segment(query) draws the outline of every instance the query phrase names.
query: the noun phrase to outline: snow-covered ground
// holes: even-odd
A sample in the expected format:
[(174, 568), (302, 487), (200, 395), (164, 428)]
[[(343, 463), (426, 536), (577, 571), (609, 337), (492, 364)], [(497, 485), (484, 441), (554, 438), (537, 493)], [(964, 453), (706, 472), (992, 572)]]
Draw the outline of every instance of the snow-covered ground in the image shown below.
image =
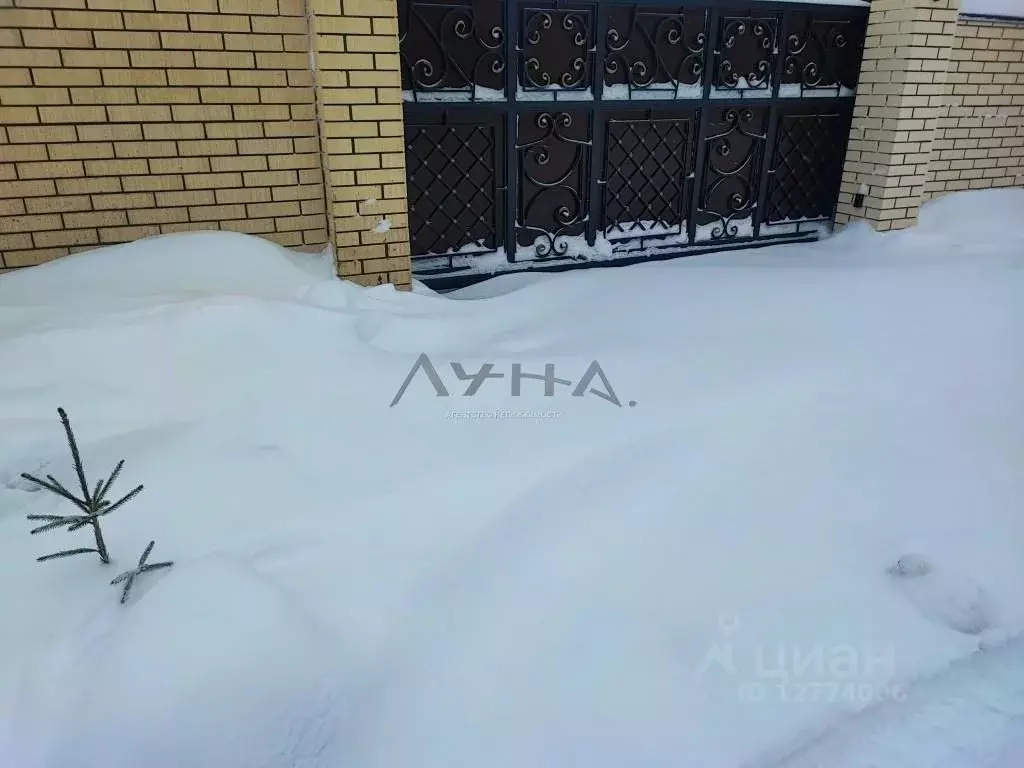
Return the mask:
[[(179, 234), (91, 252), (0, 278), (0, 765), (15, 768), (565, 768), (809, 768), (1020, 766), (1024, 737), (1024, 190), (950, 196), (927, 206), (917, 229), (880, 236), (859, 225), (818, 244), (699, 256), (668, 263), (554, 275), (511, 275), (448, 296), (361, 288), (329, 279), (329, 265), (238, 234)], [(39, 554), (92, 543), (88, 532), (30, 534), (26, 515), (74, 511), (18, 477), (25, 470), (75, 482), (56, 407), (68, 409), (91, 479), (128, 459), (114, 492), (145, 483), (143, 494), (104, 519), (111, 566), (89, 556), (36, 564)], [(125, 607), (110, 579), (133, 564), (149, 540), (173, 568), (142, 575)], [(470, 379), (489, 362), (490, 378)]]

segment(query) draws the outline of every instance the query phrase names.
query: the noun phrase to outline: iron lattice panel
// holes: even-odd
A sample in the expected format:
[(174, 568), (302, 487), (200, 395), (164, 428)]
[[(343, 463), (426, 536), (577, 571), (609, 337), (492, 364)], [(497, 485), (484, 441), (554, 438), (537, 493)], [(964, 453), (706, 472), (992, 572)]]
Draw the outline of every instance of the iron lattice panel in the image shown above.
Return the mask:
[(789, 220), (812, 219), (828, 219), (832, 217), (841, 180), (843, 155), (837, 148), (843, 145), (849, 130), (850, 113), (784, 114), (779, 118), (767, 196), (767, 221), (771, 223)]
[(821, 227), (776, 227), (777, 222), (832, 220), (868, 17), (865, 8), (767, 0), (754, 4), (669, 5), (612, 0), (398, 0), (413, 259), (424, 270), (474, 270), (473, 254), (494, 253), (487, 266), (533, 261), (556, 267), (600, 250), (602, 260), (621, 256), (659, 258), (692, 249), (730, 248), (768, 239), (807, 239)]
[(604, 180), (603, 232), (611, 240), (655, 234), (677, 235), (685, 232), (688, 192), (689, 158), (693, 121), (693, 116), (657, 118), (650, 114), (622, 112), (611, 115), (606, 124)]
[(416, 255), (453, 253), (470, 245), (482, 252), (496, 249), (501, 243), (498, 215), (498, 128), (493, 124), (475, 124), (407, 125), (405, 135), (411, 248)]

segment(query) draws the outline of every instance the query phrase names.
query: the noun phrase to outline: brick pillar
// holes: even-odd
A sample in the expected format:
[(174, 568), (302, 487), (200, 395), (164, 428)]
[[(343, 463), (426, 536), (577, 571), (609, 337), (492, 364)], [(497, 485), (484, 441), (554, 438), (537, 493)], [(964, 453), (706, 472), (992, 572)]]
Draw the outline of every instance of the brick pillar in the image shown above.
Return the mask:
[(405, 170), (403, 117), (397, 31), (397, 5), (395, 0), (308, 0), (312, 35), (312, 64), (315, 74), (330, 235), (336, 249), (338, 276), (367, 286), (389, 282), (403, 288), (410, 285), (410, 255)]
[[(837, 222), (865, 219), (880, 232), (914, 225), (924, 196), (933, 137), (944, 106), (943, 92), (951, 49), (956, 33), (958, 0), (872, 0), (870, 11), (863, 65), (856, 96), (854, 116), (837, 213)], [(858, 192), (865, 192), (862, 206), (854, 207)]]

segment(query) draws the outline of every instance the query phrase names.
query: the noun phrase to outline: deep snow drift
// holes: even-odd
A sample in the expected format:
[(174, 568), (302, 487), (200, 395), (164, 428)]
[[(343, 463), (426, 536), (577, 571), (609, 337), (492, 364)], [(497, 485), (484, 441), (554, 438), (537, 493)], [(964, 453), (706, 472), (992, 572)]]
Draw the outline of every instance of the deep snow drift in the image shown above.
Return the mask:
[[(958, 670), (996, 665), (1015, 690), (1023, 690), (1024, 580), (1024, 191), (954, 195), (927, 206), (918, 229), (882, 236), (858, 226), (821, 243), (561, 275), (500, 278), (451, 297), (370, 289), (321, 278), (323, 265), (254, 238), (224, 234), (174, 235), (96, 251), (0, 278), (0, 765), (21, 768), (343, 768), (541, 767), (970, 766), (1012, 740), (1022, 712), (1017, 695), (976, 685), (973, 710), (930, 707), (935, 701), (960, 700)], [(84, 557), (37, 565), (35, 556), (91, 542), (86, 532), (30, 535), (25, 515), (65, 511), (58, 499), (17, 478), (23, 470), (73, 480), (56, 407), (69, 410), (91, 478), (128, 459), (117, 489), (145, 483), (143, 494), (105, 519), (112, 566)], [(150, 538), (175, 567), (143, 576), (126, 607), (109, 580), (134, 562)], [(422, 367), (390, 407), (422, 353), (450, 395), (441, 398)], [(472, 398), (462, 395), (484, 363), (494, 364)], [(594, 360), (607, 380), (576, 386)], [(560, 382), (545, 396), (545, 365)], [(942, 735), (967, 735), (942, 753)]]

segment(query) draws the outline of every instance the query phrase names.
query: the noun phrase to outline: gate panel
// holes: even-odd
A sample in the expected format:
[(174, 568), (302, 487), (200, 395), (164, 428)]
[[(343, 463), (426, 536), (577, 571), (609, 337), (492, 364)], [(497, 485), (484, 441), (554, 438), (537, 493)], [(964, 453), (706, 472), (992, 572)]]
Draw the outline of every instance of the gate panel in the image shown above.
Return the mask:
[(515, 261), (556, 257), (575, 257), (586, 251), (588, 246), (583, 236), (589, 206), (589, 181), (591, 174), (591, 128), (589, 111), (539, 111), (520, 113), (516, 147), (519, 167), (518, 204), (516, 212), (516, 252), (510, 256)]
[(717, 0), (681, 0), (681, 6), (600, 0), (399, 0), (403, 98), (406, 102), (406, 143), (414, 272), (419, 275), (491, 272), (535, 267), (562, 268), (586, 262), (661, 258), (694, 250), (734, 248), (764, 240), (803, 241), (830, 229), (834, 216), (866, 26), (866, 8), (790, 2), (720, 5)]
[(769, 118), (769, 109), (765, 107), (730, 107), (711, 107), (706, 121), (703, 154), (702, 182), (692, 238), (694, 242), (723, 242), (733, 239), (753, 236), (761, 169)]
[(741, 14), (730, 12), (719, 16), (717, 34), (718, 45), (715, 50), (713, 76), (715, 95), (732, 97), (736, 96), (750, 98), (771, 96), (773, 85), (781, 14), (755, 13)]
[(864, 41), (864, 24), (861, 18), (845, 16), (825, 6), (812, 12), (806, 11), (793, 13), (789, 20), (785, 44), (781, 94), (798, 97), (817, 96), (852, 96), (858, 78)]
[(851, 115), (850, 110), (834, 111), (805, 111), (781, 114), (776, 132), (776, 140), (770, 164), (765, 223), (770, 224), (791, 221), (826, 222), (830, 219), (841, 181), (843, 156), (832, 149), (844, 143), (850, 127)]
[(699, 98), (703, 95), (703, 81), (708, 31), (709, 10), (702, 8), (612, 5), (607, 12), (606, 49), (602, 98), (608, 100)]
[(463, 255), (495, 252), (503, 245), (504, 209), (503, 181), (504, 177), (504, 122), (501, 112), (484, 113), (452, 110), (406, 114), (405, 132), (411, 249), (418, 256), (459, 253)]
[(405, 2), (400, 4), (399, 15), (403, 97), (407, 102), (448, 102), (500, 100), (504, 93), (506, 61), (505, 31), (503, 27), (504, 3), (499, 0), (450, 2), (440, 0), (436, 2)]
[(634, 110), (608, 113), (605, 125), (603, 189), (602, 232), (609, 241), (645, 238), (635, 246), (642, 247), (658, 236), (662, 245), (685, 244), (688, 240), (687, 218), (689, 210), (691, 159), (695, 112), (677, 116), (665, 111)]
[(532, 2), (519, 9), (519, 59), (516, 98), (520, 100), (575, 100), (587, 97), (591, 92), (594, 70), (594, 42), (596, 34), (596, 5), (586, 4)]

